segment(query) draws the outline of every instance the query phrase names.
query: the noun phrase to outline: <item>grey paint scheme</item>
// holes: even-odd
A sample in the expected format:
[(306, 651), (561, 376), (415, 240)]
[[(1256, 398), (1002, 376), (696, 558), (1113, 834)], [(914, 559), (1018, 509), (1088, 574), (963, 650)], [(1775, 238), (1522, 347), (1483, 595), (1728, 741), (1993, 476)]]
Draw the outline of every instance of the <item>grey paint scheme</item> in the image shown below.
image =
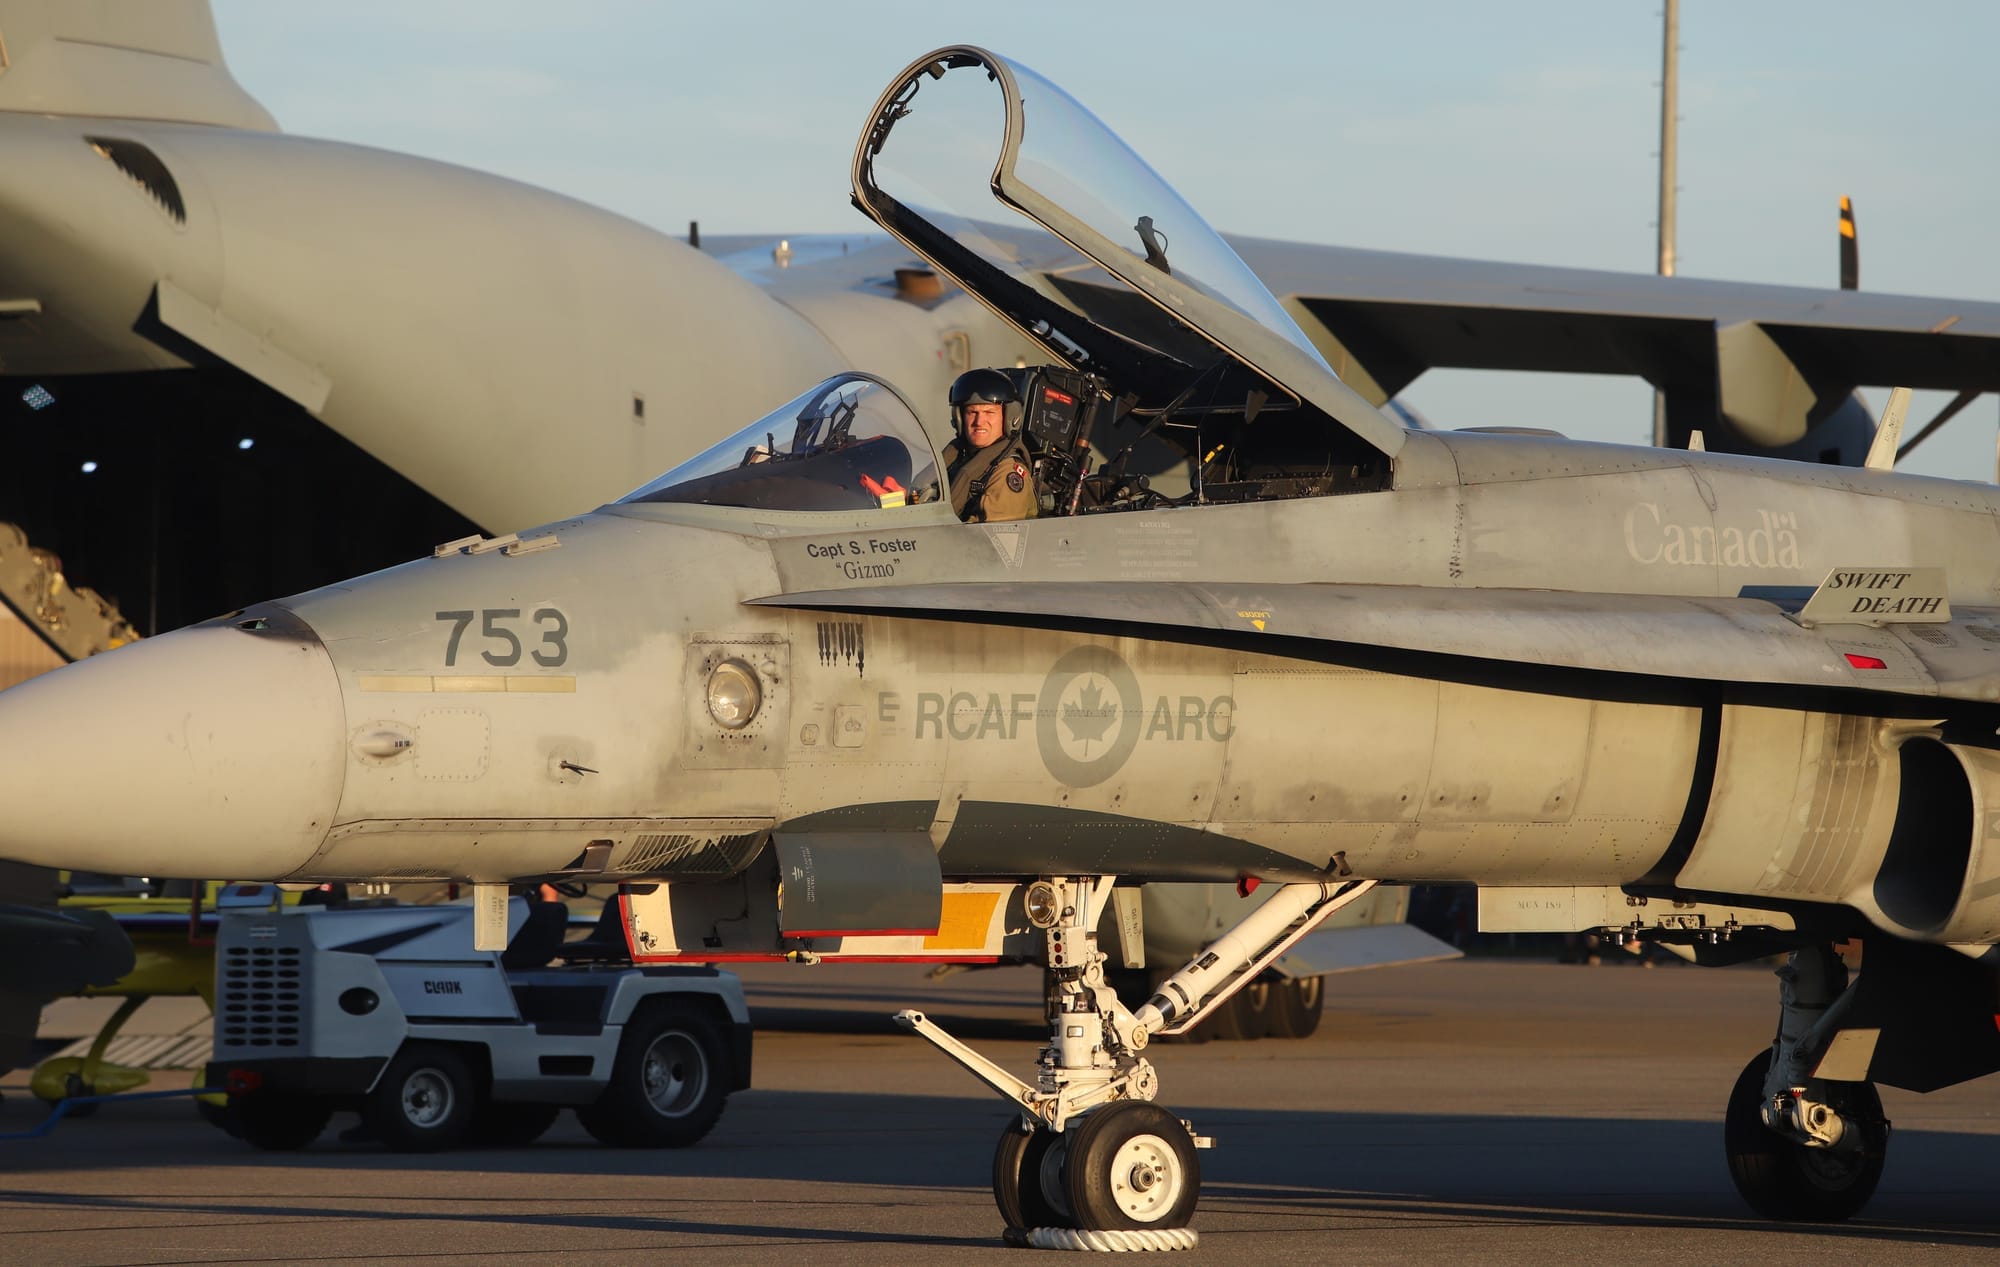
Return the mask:
[[(998, 572), (960, 550), (929, 566), (921, 550), (891, 586), (846, 584), (806, 554), (806, 543), (775, 546), (784, 592), (761, 603), (973, 617), (1033, 611), (1046, 618), (1207, 631), (1247, 644), (1286, 638), (1622, 674), (1815, 688), (1868, 689), (1978, 701), (2000, 700), (1996, 496), (1988, 486), (1863, 470), (1522, 436), (1411, 433), (1391, 492), (1263, 505), (1257, 549), (1242, 552), (1235, 507), (1182, 507), (1169, 522), (1184, 526), (1188, 549), (1120, 569), (1087, 566), (1125, 555), (1154, 528), (1143, 518), (1045, 522), (992, 530), (1022, 543)], [(1788, 613), (1837, 566), (1876, 555), (1941, 563), (1957, 600), (1957, 621), (1942, 625), (1801, 627)], [(1848, 651), (1884, 656), (1890, 668), (1865, 676), (1843, 660)]]
[[(1684, 888), (1850, 906), (1879, 928), (1918, 940), (1989, 943), (2000, 930), (2000, 858), (1977, 812), (1961, 869), (1916, 917), (1879, 896), (1894, 856), (1900, 744), (1943, 742), (1938, 720), (1984, 715), (1959, 701), (1930, 699), (1914, 653), (1880, 673), (1832, 673), (1800, 707), (1770, 707), (1719, 688), (1731, 664), (1673, 679), (1696, 690), (1683, 700), (1574, 688), (1495, 646), (1488, 682), (1352, 665), (1351, 643), (1260, 642), (1246, 615), (1243, 637), (1212, 644), (1211, 618), (1101, 634), (1050, 629), (1036, 605), (1051, 573), (1109, 587), (1150, 568), (1211, 592), (1320, 577), (1356, 586), (1423, 583), (1502, 624), (1543, 589), (1578, 644), (1636, 637), (1667, 599), (1716, 601), (1745, 585), (1811, 587), (1840, 558), (1944, 564), (1962, 623), (1978, 623), (1997, 583), (1993, 490), (1909, 477), (1606, 446), (1563, 445), (1567, 467), (1549, 475), (1549, 441), (1494, 435), (1469, 444), (1412, 433), (1391, 491), (1231, 507), (1167, 509), (1008, 525), (959, 525), (935, 504), (851, 516), (625, 504), (551, 526), (560, 548), (429, 559), (287, 601), (262, 633), (225, 622), (179, 632), (33, 680), (0, 699), (7, 728), (40, 736), (39, 759), (0, 773), (0, 795), (13, 807), (7, 850), (120, 870), (166, 854), (199, 868), (242, 873), (251, 862), (214, 821), (156, 815), (144, 842), (131, 840), (109, 795), (41, 814), (48, 769), (124, 771), (157, 763), (155, 732), (117, 669), (151, 647), (154, 674), (276, 637), (326, 664), (311, 710), (345, 718), (349, 735), (402, 727), (415, 742), (387, 760), (346, 748), (233, 772), (251, 799), (300, 796), (320, 842), (281, 859), (260, 833), (264, 873), (298, 879), (379, 876), (394, 858), (424, 859), (427, 872), (490, 881), (560, 871), (587, 841), (625, 824), (607, 879), (645, 834), (749, 832), (877, 803), (953, 806), (941, 859), (948, 879), (1062, 866), (1164, 879), (1354, 875), (1494, 884), (1630, 885), (1654, 871), (1689, 823), (1696, 831), (1677, 878)], [(364, 690), (367, 678), (440, 672), (441, 610), (561, 606), (569, 621), (574, 691), (486, 694)], [(1098, 781), (1058, 777), (1027, 728), (1050, 712), (1039, 696), (1058, 660), (1081, 645), (1108, 649), (1129, 667), (1137, 695), (1116, 724), (1137, 734), (1122, 765)], [(860, 615), (867, 669), (783, 650), (813, 643), (821, 612), (747, 603), (800, 591), (817, 607), (843, 582), (809, 544), (851, 539), (904, 540), (893, 579), (915, 597), (895, 615)], [(1784, 562), (1732, 568), (1627, 558), (1622, 520), (1634, 505), (1659, 505), (1664, 523), (1791, 517)], [(752, 743), (736, 746), (708, 720), (689, 663), (720, 648), (762, 660), (778, 709)], [(980, 594), (1020, 584), (1023, 598), (1007, 623), (940, 621), (936, 596), (958, 585)], [(1981, 807), (2000, 791), (2000, 756), (1953, 739), (1947, 746)], [(1699, 798), (1704, 696), (1722, 712), (1709, 799)], [(865, 724), (857, 747), (807, 742), (845, 710)], [(121, 733), (71, 720), (99, 682)], [(277, 725), (259, 694), (230, 705), (246, 736)], [(1823, 787), (1844, 783), (1870, 792), (1809, 813)], [(1955, 651), (1988, 665), (2000, 652), (1976, 636)], [(876, 600), (893, 588), (878, 578), (851, 591)], [(951, 708), (922, 726), (922, 696)], [(1816, 632), (1836, 648), (1858, 627)], [(220, 697), (230, 676), (199, 669)], [(1666, 621), (1660, 644), (1690, 636)], [(1207, 702), (1191, 724), (1180, 701)]]
[[(932, 399), (956, 356), (1004, 362), (1021, 342), (964, 295), (912, 304), (876, 279), (904, 254), (893, 245), (763, 273), (760, 293), (664, 236), (550, 194), (436, 163), (268, 134), (269, 118), (231, 108), (134, 107), (114, 112), (204, 124), (45, 118), (76, 102), (0, 98), (10, 130), (9, 240), (29, 243), (6, 277), (6, 294), (35, 296), (38, 313), (0, 325), (0, 354), (13, 369), (137, 369), (182, 363), (164, 343), (131, 330), (150, 302), (173, 331), (318, 408), (323, 419), (485, 524), (511, 527), (617, 491), (710, 437), (703, 424), (741, 417), (840, 362), (878, 364), (918, 399)], [(1738, 596), (1752, 579), (1724, 560), (1723, 534), (1772, 530), (1735, 512), (1854, 518), (1854, 532), (1814, 532), (1811, 558), (1854, 562), (1833, 548), (1844, 540), (1910, 558), (1941, 533), (1901, 528), (1900, 498), (1992, 517), (1966, 489), (1788, 470), (1784, 508), (1756, 504), (1755, 479), (1717, 502), (1705, 481), (1763, 468), (1552, 444), (1453, 437), (1405, 446), (1395, 491), (1313, 512), (1280, 504), (1245, 538), (1314, 579), (1310, 595), (1280, 566), (1249, 591), (1240, 540), (1181, 563), (1134, 559), (1132, 544), (1226, 512), (1187, 510), (1113, 529), (1096, 568), (1011, 590), (1017, 609), (1101, 620), (1122, 584), (1148, 584), (1147, 607), (1117, 602), (1114, 618), (1135, 622), (1150, 609), (1255, 643), (1263, 632), (1339, 644), (1288, 660), (1279, 673), (1319, 674), (1342, 647), (1385, 645), (1463, 656), (1468, 645), (1541, 666), (1797, 684), (1840, 669), (1828, 638), (1792, 630), (1774, 605)], [(1538, 331), (1521, 313), (1670, 320), (1692, 331), (1749, 320), (1824, 333), (1874, 329), (1855, 371), (1946, 387), (1980, 382), (1999, 323), (1989, 305), (1943, 303), (1957, 322), (1938, 335), (1940, 301), (1631, 278), (1238, 240), (1238, 245), (1318, 336), (1328, 297)], [(696, 820), (654, 795), (639, 813), (495, 817), (410, 817), (371, 808), (330, 836), (296, 874), (509, 875), (560, 867), (590, 833), (619, 832), (619, 858), (670, 826), (712, 843), (695, 855), (734, 856), (727, 843), (777, 822), (772, 807)], [(1210, 818), (1167, 824), (1047, 804), (1032, 813), (1072, 857), (1192, 876), (1289, 870), (1303, 850), (1219, 832)], [(1988, 688), (1976, 610), (1966, 610), (1953, 657), (1911, 634), (1855, 630), (1845, 644), (1886, 653), (1898, 688), (1975, 700)], [(1496, 500), (1498, 483), (1561, 488), (1567, 504), (1655, 506), (1647, 584), (1616, 580), (1618, 530), (1556, 539), (1538, 492)], [(188, 193), (190, 224), (181, 230), (81, 137), (109, 132), (154, 146)], [(1010, 794), (962, 816), (945, 858), (970, 867), (1017, 838), (1023, 819)], [(906, 592), (889, 607), (1004, 612), (1004, 596), (963, 588), (950, 598)], [(324, 204), (351, 200), (388, 234), (325, 233)], [(1603, 368), (1560, 342), (1513, 338), (1510, 356), (1570, 359), (1569, 368)], [(1480, 872), (1417, 849), (1403, 874), (1444, 878)], [(1816, 565), (1762, 569), (1755, 584), (1810, 586)], [(1235, 601), (1282, 614), (1256, 635), (1230, 622)], [(1418, 766), (1459, 759), (1433, 732), (1410, 747)], [(1537, 598), (1558, 550), (1573, 597)], [(1790, 500), (1816, 479), (1865, 499)], [(1235, 789), (1256, 753), (1248, 737), (1230, 755)], [(610, 745), (578, 734), (541, 746), (581, 752)], [(554, 244), (602, 239), (604, 253), (570, 258)], [(644, 430), (631, 419), (628, 385), (654, 407)], [(1331, 533), (1342, 549), (1300, 552), (1298, 539)], [(1680, 563), (1668, 565), (1667, 527), (1685, 529)], [(1969, 526), (1964, 552), (1976, 561), (1991, 535)], [(594, 331), (551, 352), (548, 330)], [(1644, 839), (1656, 844), (1671, 813), (1659, 807)], [(1445, 595), (1411, 590), (1414, 575), (1452, 587)], [(520, 454), (517, 462), (464, 461), (467, 452)], [(1413, 509), (1388, 527), (1374, 505)], [(1792, 646), (1773, 653), (1758, 635), (1773, 630)], [(16, 38), (14, 86), (31, 59)], [(1425, 364), (1475, 363), (1430, 349)], [(1318, 795), (1262, 790), (1274, 804)], [(462, 232), (474, 205), (487, 232)]]
[[(0, 697), (6, 726), (38, 737), (36, 760), (0, 769), (6, 852), (100, 867), (309, 878), (379, 877), (404, 868), (486, 882), (564, 871), (596, 838), (613, 841), (604, 876), (659, 874), (657, 837), (711, 842), (688, 856), (748, 863), (731, 841), (873, 807), (929, 803), (948, 878), (1074, 867), (1162, 879), (1344, 875), (1511, 884), (1625, 885), (1670, 869), (1683, 887), (1851, 907), (1879, 928), (1916, 939), (1980, 943), (2000, 929), (2000, 853), (1990, 850), (1985, 816), (2000, 770), (1977, 736), (1991, 670), (1998, 494), (1984, 486), (1695, 453), (1574, 444), (1537, 436), (1405, 433), (1387, 490), (1305, 499), (967, 527), (935, 503), (877, 512), (796, 513), (626, 504), (548, 526), (558, 548), (436, 557), (155, 640), (38, 679)], [(1745, 591), (1810, 589), (1834, 567), (1942, 566), (1958, 621), (1922, 634), (1841, 627), (1773, 641), (1781, 606)], [(1946, 751), (1974, 807), (1953, 875), (1899, 876), (1897, 807), (1904, 750)], [(563, 672), (443, 673), (444, 611), (526, 613), (560, 609), (570, 637)], [(1042, 699), (1056, 665), (1080, 647), (1130, 672), (1132, 701), (1084, 706), (1119, 731), (1113, 763), (1061, 751), (1062, 693)], [(755, 664), (769, 691), (756, 726), (732, 737), (709, 720), (700, 700), (705, 668), (721, 656)], [(109, 794), (49, 806), (52, 772), (165, 770), (142, 831)], [(859, 607), (867, 667), (806, 655), (827, 604)], [(853, 580), (815, 544), (906, 541)], [(1476, 676), (1379, 656), (1406, 647), (1489, 666)], [(1731, 682), (1814, 685), (1783, 705), (1725, 688)], [(1646, 694), (1577, 670), (1655, 675), (1675, 689)], [(1847, 647), (1882, 658), (1881, 670), (1842, 669)], [(858, 723), (851, 746), (816, 741), (845, 719)], [(1914, 905), (1895, 896), (1910, 881), (1931, 886)], [(91, 717), (128, 720), (107, 736)], [(1076, 601), (1060, 622), (1042, 606)]]

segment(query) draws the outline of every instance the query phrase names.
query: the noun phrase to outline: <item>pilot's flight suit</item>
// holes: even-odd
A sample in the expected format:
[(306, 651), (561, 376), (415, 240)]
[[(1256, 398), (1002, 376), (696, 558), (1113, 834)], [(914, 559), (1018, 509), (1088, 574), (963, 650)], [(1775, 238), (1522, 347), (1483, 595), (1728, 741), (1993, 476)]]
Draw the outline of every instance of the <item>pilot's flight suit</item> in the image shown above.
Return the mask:
[[(1009, 435), (985, 448), (969, 452), (962, 436), (949, 443), (943, 454), (950, 483), (952, 505), (961, 518), (969, 522), (993, 522), (1036, 518), (1039, 508), (1032, 463), (1018, 435)], [(976, 506), (970, 506), (974, 482), (983, 480), (985, 486)]]

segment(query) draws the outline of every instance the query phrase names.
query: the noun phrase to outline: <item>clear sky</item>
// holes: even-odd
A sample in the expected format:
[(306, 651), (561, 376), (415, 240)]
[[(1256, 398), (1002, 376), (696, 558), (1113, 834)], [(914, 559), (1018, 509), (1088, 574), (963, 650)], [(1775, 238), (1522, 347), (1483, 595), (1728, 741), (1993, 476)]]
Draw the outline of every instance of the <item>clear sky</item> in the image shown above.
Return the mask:
[[(865, 112), (890, 76), (925, 49), (950, 42), (982, 43), (1039, 69), (1093, 109), (1223, 231), (1436, 254), (1644, 272), (1654, 268), (1661, 21), (1659, 0), (1428, 0), (1267, 4), (1252, 0), (958, 4), (905, 0), (514, 3), (510, 0), (345, 0), (338, 5), (213, 0), (223, 47), (237, 78), (293, 132), (375, 145), (482, 168), (564, 192), (677, 234), (696, 218), (707, 233), (853, 231), (863, 223), (847, 203), (849, 157)], [(1988, 87), (2000, 33), (2000, 5), (1987, 0), (1682, 0), (1679, 271), (1692, 276), (1814, 286), (1837, 285), (1836, 199), (1856, 200), (1864, 289), (2000, 301), (2000, 259), (1990, 225), (2000, 207), (2000, 100)], [(1650, 390), (1635, 380), (1433, 371), (1404, 395), (1440, 425), (1542, 424), (1588, 438), (1644, 441), (1650, 426)], [(1914, 455), (1910, 470), (1992, 479), (1998, 409), (1989, 396)], [(1911, 410), (1913, 429), (1947, 398), (1926, 392)]]

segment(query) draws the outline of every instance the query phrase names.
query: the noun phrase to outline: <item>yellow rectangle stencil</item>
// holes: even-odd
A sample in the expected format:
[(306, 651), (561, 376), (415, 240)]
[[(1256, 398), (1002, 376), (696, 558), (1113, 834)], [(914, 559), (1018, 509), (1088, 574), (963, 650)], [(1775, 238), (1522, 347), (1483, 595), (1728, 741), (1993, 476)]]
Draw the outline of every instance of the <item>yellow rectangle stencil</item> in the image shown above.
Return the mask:
[(924, 950), (957, 949), (981, 949), (985, 947), (995, 907), (1000, 895), (993, 892), (947, 892), (943, 894), (938, 932), (923, 939)]
[(454, 693), (576, 693), (575, 676), (535, 674), (479, 675), (457, 674), (453, 675), (362, 675), (357, 678), (357, 690), (367, 692)]

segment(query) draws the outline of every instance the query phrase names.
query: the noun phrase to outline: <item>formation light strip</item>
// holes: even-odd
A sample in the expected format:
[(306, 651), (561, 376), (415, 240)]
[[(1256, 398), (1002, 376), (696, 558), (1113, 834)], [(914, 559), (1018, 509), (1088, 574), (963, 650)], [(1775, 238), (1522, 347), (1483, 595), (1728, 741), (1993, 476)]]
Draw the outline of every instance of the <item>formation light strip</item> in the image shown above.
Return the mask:
[(360, 675), (356, 686), (360, 692), (440, 693), (575, 693), (574, 675)]

